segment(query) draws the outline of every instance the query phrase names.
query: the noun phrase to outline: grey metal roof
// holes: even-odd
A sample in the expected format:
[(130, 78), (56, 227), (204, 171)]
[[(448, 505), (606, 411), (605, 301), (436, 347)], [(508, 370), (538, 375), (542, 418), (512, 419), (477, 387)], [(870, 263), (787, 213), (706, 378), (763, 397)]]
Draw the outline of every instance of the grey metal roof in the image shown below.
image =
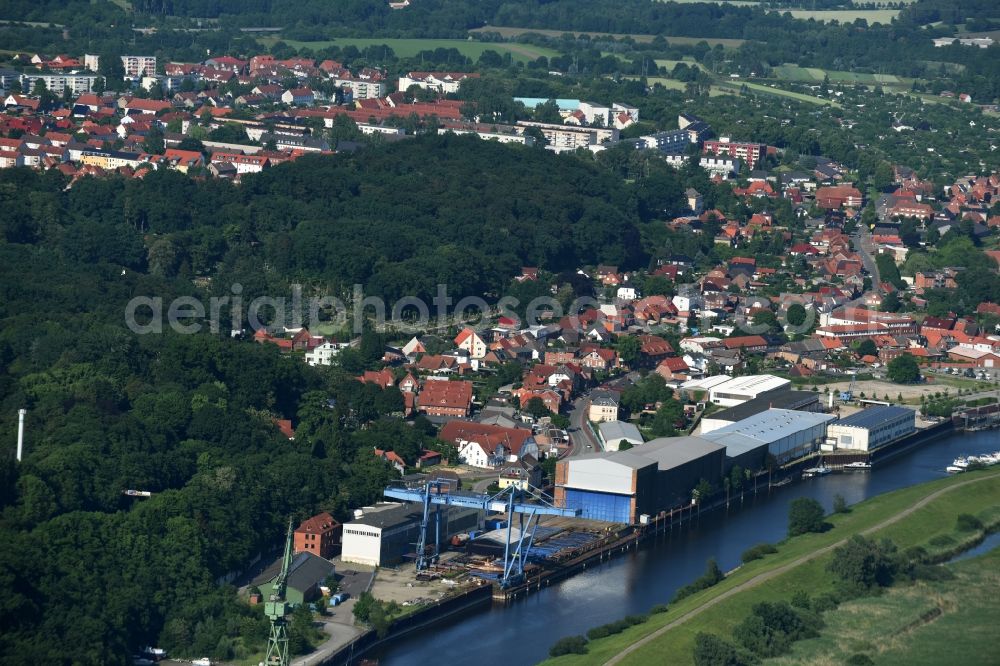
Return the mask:
[(657, 463), (656, 460), (641, 454), (648, 444), (645, 444), (640, 447), (624, 451), (612, 452), (597, 452), (571, 457), (570, 462), (582, 460), (588, 460), (601, 459), (635, 469), (641, 469)]
[(770, 409), (766, 411), (736, 422), (701, 436), (707, 439), (714, 441), (729, 433), (737, 433), (768, 443), (775, 442), (806, 429), (834, 420), (833, 416), (828, 414), (796, 411), (784, 409)]
[(738, 433), (728, 433), (713, 441), (725, 447), (727, 457), (737, 457), (755, 449), (768, 446), (767, 442), (760, 440)]
[(362, 517), (350, 521), (345, 525), (363, 525), (385, 529), (409, 522), (422, 520), (422, 511), (419, 506), (412, 504), (402, 504), (394, 507), (366, 511)]
[[(293, 557), (286, 585), (290, 588), (303, 592), (322, 581), (329, 575), (335, 572), (334, 564), (320, 557), (308, 552), (300, 552)], [(252, 584), (257, 586), (272, 582), (280, 571), (283, 558), (279, 557), (276, 561), (271, 564), (262, 574), (255, 578)]]
[(756, 398), (735, 406), (710, 414), (706, 418), (735, 422), (740, 421), (773, 408), (782, 409), (797, 410), (819, 401), (819, 394), (808, 391), (785, 391)]
[(685, 436), (683, 437), (667, 437), (655, 439), (629, 452), (635, 452), (644, 457), (655, 460), (660, 471), (674, 468), (720, 450), (725, 447), (705, 438), (694, 436)]
[(833, 422), (829, 425), (858, 427), (863, 428), (873, 428), (904, 415), (915, 415), (914, 410), (899, 406), (892, 405), (888, 406), (877, 406), (868, 408)]
[(625, 439), (643, 441), (642, 436), (638, 428), (634, 424), (618, 421), (611, 421), (607, 422), (603, 422), (598, 426), (601, 435), (605, 442), (616, 442)]

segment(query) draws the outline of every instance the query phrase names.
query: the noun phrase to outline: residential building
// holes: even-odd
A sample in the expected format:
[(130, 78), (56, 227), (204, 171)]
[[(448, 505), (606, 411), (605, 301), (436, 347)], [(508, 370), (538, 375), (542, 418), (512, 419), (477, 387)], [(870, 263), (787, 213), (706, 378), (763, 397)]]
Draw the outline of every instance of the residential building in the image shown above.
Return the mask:
[(307, 552), (329, 560), (336, 555), (340, 544), (342, 525), (326, 512), (322, 512), (302, 522), (294, 532), (294, 552)]
[(445, 94), (458, 92), (463, 81), (469, 78), (479, 78), (479, 73), (449, 72), (410, 72), (399, 78), (397, 90), (404, 92), (414, 85), (427, 90), (433, 90), (439, 93)]
[(457, 347), (468, 352), (470, 357), (474, 359), (480, 359), (486, 356), (488, 349), (487, 344), (479, 334), (472, 328), (464, 328), (456, 337), (454, 342)]
[(845, 207), (858, 208), (862, 206), (864, 202), (862, 193), (858, 189), (851, 185), (836, 185), (838, 186), (821, 187), (816, 189), (816, 203), (820, 208), (829, 209), (837, 209)]
[(452, 444), (456, 447), (463, 462), (474, 467), (492, 469), (509, 462), (515, 462), (529, 456), (536, 460), (539, 456), (538, 446), (531, 430), (527, 428), (507, 427), (499, 425), (458, 420), (452, 420), (442, 426), (437, 438)]
[(471, 410), (473, 394), (473, 386), (471, 381), (461, 381), (431, 380), (425, 382), (417, 397), (417, 404), (419, 412), (432, 416), (440, 416), (463, 417), (468, 416)]
[(703, 153), (719, 156), (726, 156), (741, 160), (752, 168), (759, 164), (767, 152), (766, 144), (733, 141), (728, 137), (721, 137), (720, 139), (705, 141), (703, 145)]
[(156, 74), (156, 68), (157, 60), (155, 56), (122, 55), (121, 59), (124, 70), (125, 77), (130, 78), (140, 78), (144, 76), (152, 76)]
[(547, 148), (558, 152), (568, 150), (574, 150), (580, 148), (588, 148), (606, 143), (616, 143), (619, 138), (619, 130), (615, 128), (583, 127), (575, 127), (558, 124), (543, 123), (531, 121), (517, 121), (518, 126), (538, 128), (548, 142)]
[(90, 74), (59, 73), (57, 74), (25, 74), (21, 76), (22, 89), (28, 91), (33, 90), (38, 81), (42, 81), (48, 91), (58, 96), (63, 96), (67, 91), (73, 96), (77, 96), (91, 92), (99, 76)]
[(588, 420), (599, 423), (607, 421), (618, 421), (620, 400), (617, 394), (609, 391), (592, 391), (588, 413)]

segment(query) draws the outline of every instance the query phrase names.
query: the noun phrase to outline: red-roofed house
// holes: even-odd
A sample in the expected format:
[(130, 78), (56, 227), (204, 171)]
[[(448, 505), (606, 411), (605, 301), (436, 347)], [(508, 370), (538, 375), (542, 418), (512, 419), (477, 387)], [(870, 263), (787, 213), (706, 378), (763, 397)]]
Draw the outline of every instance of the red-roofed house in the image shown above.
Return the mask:
[(341, 541), (342, 525), (327, 512), (322, 512), (302, 522), (294, 532), (294, 549), (295, 553), (308, 552), (328, 560), (336, 555)]
[(478, 359), (485, 357), (488, 350), (486, 343), (473, 329), (467, 327), (460, 332), (456, 337), (454, 342), (457, 347), (468, 352), (471, 358)]
[(418, 411), (431, 416), (442, 416), (463, 417), (468, 416), (471, 410), (473, 394), (473, 386), (471, 381), (451, 381), (431, 380), (425, 382), (417, 398)]
[(455, 420), (447, 423), (442, 427), (438, 435), (440, 440), (454, 444), (458, 450), (460, 458), (467, 464), (483, 468), (494, 468), (506, 462), (520, 460), (526, 456), (539, 457), (538, 447), (531, 430), (524, 428), (509, 428), (495, 425)]

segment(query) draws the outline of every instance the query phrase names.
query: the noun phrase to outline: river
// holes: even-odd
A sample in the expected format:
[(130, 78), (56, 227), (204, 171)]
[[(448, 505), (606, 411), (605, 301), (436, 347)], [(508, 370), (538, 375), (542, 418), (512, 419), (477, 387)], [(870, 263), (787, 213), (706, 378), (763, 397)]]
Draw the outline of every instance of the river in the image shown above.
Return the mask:
[(944, 468), (960, 455), (973, 455), (1000, 450), (1000, 435), (995, 431), (956, 433), (876, 466), (872, 472), (834, 473), (824, 477), (804, 480), (757, 495), (747, 494), (742, 504), (736, 495), (729, 509), (705, 513), (691, 526), (643, 543), (638, 550), (592, 567), (509, 606), (485, 608), (414, 633), (399, 640), (377, 655), (382, 666), (473, 663), (477, 666), (518, 666), (536, 663), (546, 658), (550, 646), (560, 637), (585, 633), (588, 629), (629, 615), (645, 613), (655, 604), (667, 603), (677, 589), (703, 574), (707, 560), (714, 557), (725, 572), (739, 565), (741, 553), (755, 543), (780, 541), (786, 534), (788, 502), (799, 497), (813, 497), (831, 511), (834, 498), (839, 493), (850, 505), (879, 494), (946, 476)]

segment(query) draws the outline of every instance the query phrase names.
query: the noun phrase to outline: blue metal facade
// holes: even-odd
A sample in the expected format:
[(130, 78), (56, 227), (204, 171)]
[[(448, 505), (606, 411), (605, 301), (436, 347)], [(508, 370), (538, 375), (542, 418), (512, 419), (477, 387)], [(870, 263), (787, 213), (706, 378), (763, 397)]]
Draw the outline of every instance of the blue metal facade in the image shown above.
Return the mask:
[(580, 517), (595, 520), (628, 524), (632, 522), (631, 513), (631, 496), (566, 488), (566, 507), (582, 510)]

